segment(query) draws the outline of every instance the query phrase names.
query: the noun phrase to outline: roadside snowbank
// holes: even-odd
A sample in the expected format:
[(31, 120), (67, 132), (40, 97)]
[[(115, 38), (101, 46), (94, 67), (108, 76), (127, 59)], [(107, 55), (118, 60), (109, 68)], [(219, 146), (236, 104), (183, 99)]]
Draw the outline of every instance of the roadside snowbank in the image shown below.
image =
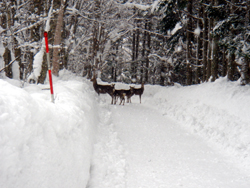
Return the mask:
[(19, 187), (31, 188), (38, 187), (69, 188), (67, 187), (82, 188), (86, 186), (89, 176), (89, 170), (94, 140), (95, 125), (97, 121), (95, 113), (96, 109), (92, 86), (83, 79), (69, 76), (71, 74), (67, 74), (54, 81), (54, 87), (56, 99), (54, 104), (50, 102), (50, 94), (49, 90), (42, 90), (50, 85), (26, 85), (22, 90), (19, 86), (20, 82), (12, 80), (0, 80), (0, 162), (0, 187), (8, 188)]
[(208, 141), (212, 146), (217, 148), (229, 156), (233, 156), (236, 162), (242, 167), (244, 167), (250, 170), (250, 117), (250, 86), (240, 86), (240, 82), (228, 82), (226, 78), (219, 78), (216, 82), (184, 87), (177, 85), (173, 87), (146, 86), (145, 95), (145, 102), (161, 111), (163, 115), (166, 115), (179, 122), (187, 129), (194, 133), (199, 135)]

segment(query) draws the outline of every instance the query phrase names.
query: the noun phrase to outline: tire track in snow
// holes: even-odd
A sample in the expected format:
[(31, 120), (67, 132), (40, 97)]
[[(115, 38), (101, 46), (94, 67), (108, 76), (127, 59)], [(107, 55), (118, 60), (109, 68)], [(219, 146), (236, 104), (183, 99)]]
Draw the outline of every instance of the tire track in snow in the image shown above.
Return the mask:
[(122, 145), (117, 137), (117, 133), (114, 130), (114, 125), (111, 119), (111, 115), (110, 105), (105, 101), (100, 101), (100, 109), (98, 109), (99, 113), (99, 122), (101, 122), (97, 126), (96, 144), (94, 146), (91, 168), (90, 169), (90, 178), (88, 183), (87, 188), (126, 188), (125, 174), (126, 176), (126, 163), (124, 155), (124, 150)]

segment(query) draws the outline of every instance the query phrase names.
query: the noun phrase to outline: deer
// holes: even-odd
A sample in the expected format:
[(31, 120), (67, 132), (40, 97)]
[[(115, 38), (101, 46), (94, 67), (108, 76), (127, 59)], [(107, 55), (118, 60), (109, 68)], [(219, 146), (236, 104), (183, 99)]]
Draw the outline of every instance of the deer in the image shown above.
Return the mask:
[(144, 83), (141, 83), (141, 88), (134, 88), (134, 93), (135, 95), (139, 95), (140, 101), (141, 104), (141, 97), (144, 91)]
[(114, 91), (115, 103), (115, 105), (118, 99), (116, 98), (119, 97), (120, 99), (120, 106), (122, 103), (122, 101), (124, 106), (125, 100), (125, 95), (127, 98), (127, 104), (130, 100), (131, 102), (131, 98), (133, 94), (134, 88), (130, 86), (130, 89), (127, 90), (123, 89), (116, 90)]
[(91, 80), (93, 83), (94, 90), (96, 91), (98, 95), (103, 94), (108, 94), (110, 95), (112, 99), (111, 104), (113, 104), (114, 94), (115, 88), (115, 84), (107, 85), (102, 85), (98, 84), (95, 75)]
[(120, 90), (116, 89), (114, 91), (114, 97), (115, 103), (114, 101), (115, 105), (118, 100), (117, 98), (119, 97), (120, 99), (120, 105), (121, 105), (123, 101), (123, 106), (124, 104), (126, 94), (124, 89), (118, 89)]
[(134, 87), (130, 86), (130, 89), (128, 90), (126, 90), (127, 103), (131, 103), (131, 98), (134, 94)]

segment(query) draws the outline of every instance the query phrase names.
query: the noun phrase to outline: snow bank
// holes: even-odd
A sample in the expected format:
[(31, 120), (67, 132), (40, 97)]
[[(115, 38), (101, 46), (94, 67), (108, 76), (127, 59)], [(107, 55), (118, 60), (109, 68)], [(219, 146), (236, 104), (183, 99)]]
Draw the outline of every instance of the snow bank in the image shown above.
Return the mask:
[(96, 105), (92, 89), (90, 83), (86, 82), (79, 78), (72, 78), (67, 75), (63, 75), (57, 81), (55, 78), (54, 89), (56, 98), (54, 104), (50, 102), (50, 94), (48, 85), (27, 85), (22, 89), (18, 86), (20, 82), (11, 80), (0, 80), (0, 162), (0, 187), (8, 188), (19, 187), (31, 188), (38, 187), (45, 188), (50, 187), (57, 188), (63, 188), (76, 187), (82, 188), (86, 186), (89, 177), (89, 173), (96, 121), (95, 112)]
[(208, 141), (211, 145), (221, 150), (228, 155), (234, 157), (236, 163), (249, 169), (250, 165), (250, 115), (250, 86), (241, 87), (239, 82), (228, 82), (226, 78), (219, 78), (216, 82), (184, 87), (177, 85), (173, 87), (146, 86), (145, 95), (148, 96), (145, 103), (148, 103), (161, 111), (163, 115), (166, 115), (180, 122), (185, 127), (192, 132), (199, 135)]

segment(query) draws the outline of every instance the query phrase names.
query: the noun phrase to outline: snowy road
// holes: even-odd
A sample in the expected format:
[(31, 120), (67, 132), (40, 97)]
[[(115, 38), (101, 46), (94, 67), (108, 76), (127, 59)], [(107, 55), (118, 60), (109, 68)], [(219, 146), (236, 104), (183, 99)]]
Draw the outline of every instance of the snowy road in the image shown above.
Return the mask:
[(162, 188), (171, 187), (169, 188), (180, 187), (191, 188), (222, 187), (229, 188), (242, 187), (250, 187), (250, 180), (242, 179), (243, 175), (220, 155), (210, 148), (199, 138), (189, 134), (177, 124), (154, 110), (141, 105), (134, 104), (122, 107), (118, 106), (112, 109), (113, 119), (116, 125), (116, 130), (128, 153), (126, 160), (128, 165), (127, 178), (127, 188), (150, 188), (155, 187)]
[(42, 90), (49, 85), (32, 84), (20, 89), (20, 82), (10, 79), (4, 79), (0, 80), (0, 148), (0, 187), (7, 188), (19, 187), (24, 188), (45, 188), (49, 187), (58, 188), (163, 188), (250, 188), (250, 115), (250, 86), (241, 87), (239, 82), (228, 82), (225, 77), (215, 82), (201, 84), (188, 87), (177, 85), (173, 87), (166, 87), (146, 85), (141, 104), (137, 95), (132, 98), (132, 104), (118, 105), (110, 105), (110, 95), (97, 95), (93, 89), (92, 83), (84, 78), (66, 72), (61, 75), (59, 80), (55, 79), (56, 100), (54, 105), (50, 101), (49, 90)]
[(227, 159), (215, 150), (207, 145), (201, 138), (189, 133), (174, 121), (164, 116), (159, 112), (142, 104), (130, 104), (123, 106), (107, 106), (102, 108), (107, 110), (102, 113), (102, 118), (107, 117), (102, 126), (99, 127), (99, 140), (95, 148), (94, 161), (94, 170), (92, 171), (90, 188), (99, 187), (107, 187), (111, 188), (115, 187), (138, 188), (175, 188), (179, 187), (192, 188), (208, 188), (212, 187), (229, 188), (250, 188), (250, 180), (247, 179), (247, 175), (242, 172), (237, 168)]

